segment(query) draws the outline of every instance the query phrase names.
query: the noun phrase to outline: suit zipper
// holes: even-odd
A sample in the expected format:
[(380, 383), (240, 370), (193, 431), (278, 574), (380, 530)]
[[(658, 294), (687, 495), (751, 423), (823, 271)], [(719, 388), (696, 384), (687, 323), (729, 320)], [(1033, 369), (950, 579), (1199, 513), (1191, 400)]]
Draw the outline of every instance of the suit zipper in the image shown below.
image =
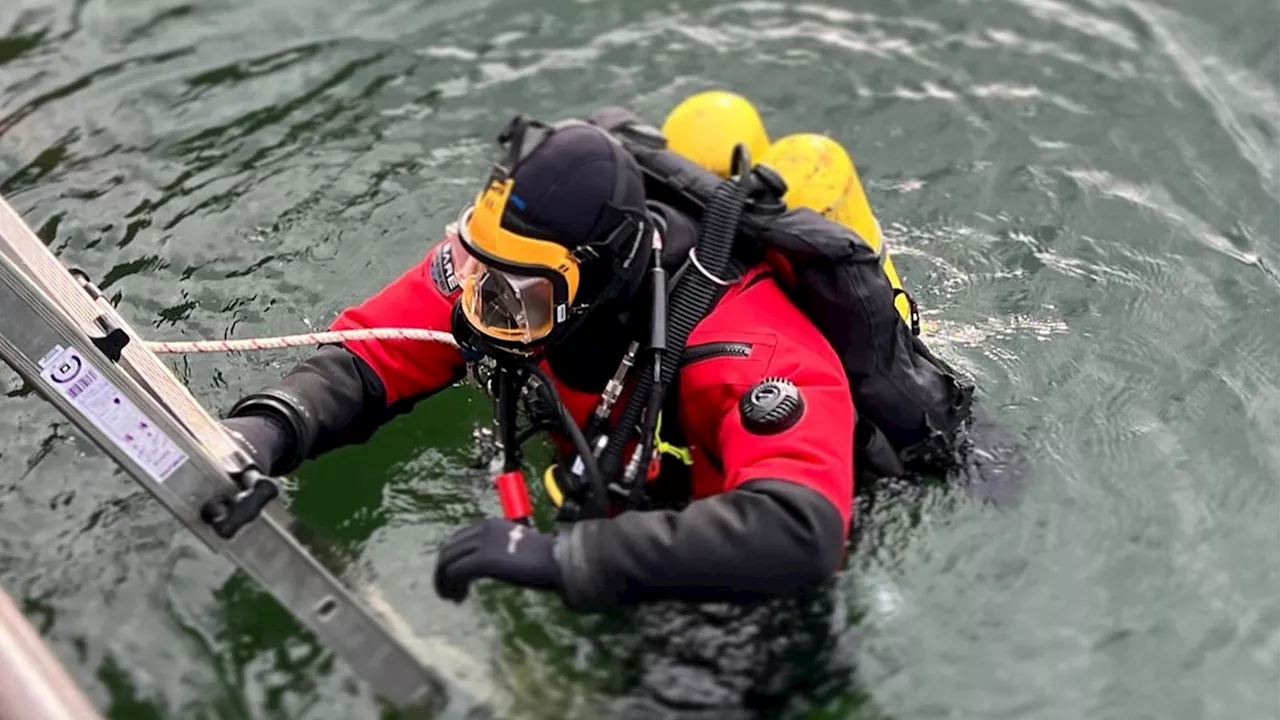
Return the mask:
[(721, 357), (738, 357), (745, 358), (749, 356), (753, 347), (752, 343), (738, 342), (710, 342), (687, 347), (684, 353), (681, 365), (685, 365), (704, 360)]

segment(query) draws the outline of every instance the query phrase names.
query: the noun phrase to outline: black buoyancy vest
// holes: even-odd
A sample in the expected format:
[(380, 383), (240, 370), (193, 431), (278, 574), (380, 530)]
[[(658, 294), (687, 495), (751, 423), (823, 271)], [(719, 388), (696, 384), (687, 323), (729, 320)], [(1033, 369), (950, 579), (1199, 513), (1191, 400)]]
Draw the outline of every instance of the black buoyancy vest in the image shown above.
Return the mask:
[[(754, 243), (779, 268), (780, 284), (828, 340), (840, 358), (849, 381), (858, 419), (855, 441), (860, 466), (881, 475), (943, 472), (954, 460), (956, 431), (968, 415), (974, 387), (932, 354), (894, 308), (895, 292), (882, 269), (880, 254), (852, 230), (804, 207), (781, 212), (748, 210), (741, 221), (739, 241)], [(697, 219), (722, 179), (669, 149), (660, 132), (624, 108), (608, 108), (595, 113), (589, 120), (612, 133), (635, 158), (646, 175), (646, 190), (651, 200), (668, 204)]]

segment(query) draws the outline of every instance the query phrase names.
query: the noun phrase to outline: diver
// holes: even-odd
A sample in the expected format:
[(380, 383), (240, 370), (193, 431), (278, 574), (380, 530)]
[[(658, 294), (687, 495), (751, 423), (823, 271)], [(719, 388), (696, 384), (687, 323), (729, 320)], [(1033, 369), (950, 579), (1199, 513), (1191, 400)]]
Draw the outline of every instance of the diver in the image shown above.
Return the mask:
[[(749, 600), (788, 593), (823, 582), (838, 570), (852, 507), (854, 409), (841, 363), (821, 334), (775, 283), (765, 263), (711, 277), (722, 296), (688, 336), (676, 390), (660, 431), (666, 437), (684, 436), (685, 453), (661, 466), (681, 466), (678, 481), (651, 484), (650, 501), (684, 484), (685, 508), (635, 511), (574, 521), (554, 535), (502, 519), (489, 519), (457, 532), (440, 551), (435, 588), (444, 597), (461, 602), (474, 580), (488, 577), (561, 594), (572, 608), (587, 610), (652, 599)], [(631, 345), (648, 343), (653, 296), (647, 280), (657, 268), (701, 274), (694, 245), (699, 230), (689, 216), (646, 201), (645, 177), (633, 157), (601, 127), (577, 123), (511, 139), (513, 161), (486, 182), (475, 202), (463, 210), (452, 232), (418, 264), (364, 302), (341, 313), (332, 328), (413, 327), (453, 331), (467, 345), (543, 372), (576, 426), (585, 428)], [(364, 341), (323, 347), (272, 387), (239, 400), (224, 423), (248, 444), (256, 461), (274, 475), (288, 473), (304, 460), (345, 444), (364, 441), (384, 421), (464, 377), (464, 352), (441, 344), (397, 341)], [(775, 394), (788, 401), (769, 406)]]
[[(493, 395), (505, 459), (500, 485), (507, 517), (483, 520), (457, 531), (441, 547), (434, 577), (438, 595), (461, 603), (475, 581), (487, 578), (558, 594), (571, 609), (589, 611), (658, 602), (754, 604), (797, 597), (828, 585), (842, 564), (853, 513), (855, 467), (888, 476), (944, 470), (972, 413), (971, 388), (922, 346), (913, 301), (884, 274), (885, 254), (857, 232), (807, 207), (788, 208), (786, 180), (750, 155), (769, 151), (767, 138), (734, 142), (722, 164), (709, 168), (670, 149), (663, 132), (622, 108), (606, 108), (587, 119), (548, 124), (517, 118), (498, 137), (507, 154), (423, 260), (332, 322), (335, 330), (394, 327), (451, 331), (460, 347), (402, 340), (370, 340), (323, 346), (271, 386), (240, 399), (224, 421), (265, 473), (282, 475), (335, 448), (366, 441), (381, 425), (469, 375)], [(520, 473), (519, 444), (539, 430), (549, 430), (560, 453), (542, 479), (561, 521), (555, 533), (533, 527), (522, 490), (502, 481)]]

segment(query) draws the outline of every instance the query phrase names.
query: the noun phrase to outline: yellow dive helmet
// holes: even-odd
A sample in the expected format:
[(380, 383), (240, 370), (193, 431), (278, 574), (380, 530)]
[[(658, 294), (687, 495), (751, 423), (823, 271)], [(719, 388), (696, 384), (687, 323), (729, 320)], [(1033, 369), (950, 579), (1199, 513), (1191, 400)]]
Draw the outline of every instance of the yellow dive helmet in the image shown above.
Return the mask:
[(644, 209), (643, 177), (635, 162), (602, 129), (577, 120), (549, 125), (517, 117), (499, 137), (507, 146), (508, 158), (497, 166), (472, 204), (463, 209), (437, 256), (450, 268), (440, 272), (460, 288), (459, 310), (471, 329), (493, 347), (522, 351), (570, 331), (572, 317), (579, 317), (598, 302), (614, 297), (642, 277), (648, 257), (646, 241), (650, 227)]
[[(799, 133), (780, 138), (757, 161), (775, 170), (787, 182), (788, 190), (784, 198), (788, 207), (807, 207), (853, 230), (879, 252), (883, 243), (880, 226), (873, 214), (852, 160), (840, 144), (827, 136), (810, 133)], [(883, 253), (883, 269), (893, 288), (902, 289), (900, 278), (886, 249)], [(910, 322), (910, 305), (907, 297), (900, 293), (895, 300), (895, 307), (906, 322)]]
[(668, 142), (669, 149), (695, 162), (702, 167), (722, 177), (728, 177), (734, 147), (740, 143), (745, 145), (754, 163), (769, 147), (768, 135), (758, 112), (751, 102), (739, 95), (725, 91), (705, 91), (688, 97), (674, 108), (666, 118), (661, 129)]

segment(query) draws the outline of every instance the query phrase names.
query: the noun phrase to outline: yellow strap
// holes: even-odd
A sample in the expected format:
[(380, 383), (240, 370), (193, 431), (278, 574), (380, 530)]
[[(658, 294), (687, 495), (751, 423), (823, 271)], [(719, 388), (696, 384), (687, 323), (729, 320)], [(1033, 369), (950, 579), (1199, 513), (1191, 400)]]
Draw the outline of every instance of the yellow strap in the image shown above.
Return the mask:
[(562, 490), (559, 487), (554, 474), (555, 466), (551, 465), (546, 468), (543, 477), (543, 485), (548, 497), (555, 507), (560, 508), (563, 504), (564, 499)]
[[(660, 411), (655, 428), (655, 448), (661, 454), (667, 454), (676, 458), (686, 466), (690, 466), (694, 463), (690, 450), (686, 447), (677, 446), (662, 440), (660, 435), (661, 431), (662, 415)], [(548, 497), (554, 506), (558, 508), (562, 506), (564, 499), (563, 493), (555, 477), (555, 465), (547, 467), (543, 475), (543, 484)]]
[(676, 446), (661, 439), (662, 413), (660, 410), (655, 427), (655, 447), (660, 454), (668, 454), (680, 460), (684, 465), (689, 466), (693, 465), (693, 460), (690, 450), (686, 447)]

